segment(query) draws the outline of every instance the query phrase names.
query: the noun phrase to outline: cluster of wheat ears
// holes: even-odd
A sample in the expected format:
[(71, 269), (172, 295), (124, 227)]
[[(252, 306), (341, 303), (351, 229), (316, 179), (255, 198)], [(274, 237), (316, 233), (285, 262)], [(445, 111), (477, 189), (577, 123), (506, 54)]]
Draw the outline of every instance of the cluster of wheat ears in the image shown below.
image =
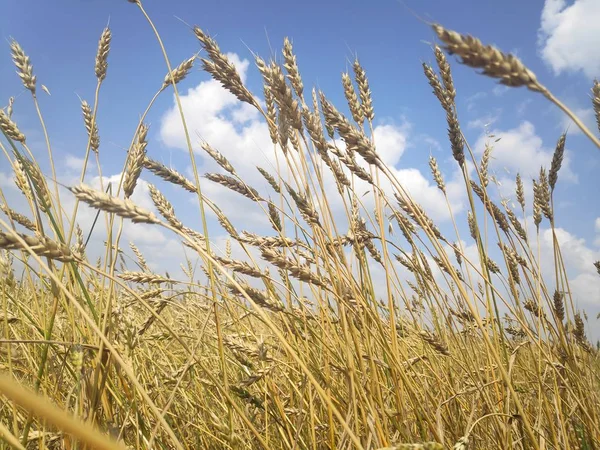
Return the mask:
[[(0, 300), (0, 439), (14, 448), (109, 448), (470, 449), (600, 449), (600, 355), (586, 336), (586, 314), (575, 308), (560, 248), (555, 238), (553, 276), (542, 277), (538, 250), (540, 226), (544, 220), (554, 234), (553, 196), (562, 163), (566, 136), (559, 136), (550, 168), (542, 168), (533, 185), (533, 204), (526, 203), (522, 178), (516, 175), (515, 210), (498, 195), (488, 171), (493, 145), (477, 161), (462, 133), (455, 102), (456, 90), (445, 52), (507, 86), (527, 88), (541, 94), (563, 110), (600, 149), (600, 141), (516, 57), (436, 24), (431, 25), (440, 42), (432, 48), (437, 68), (423, 63), (425, 76), (446, 115), (449, 142), (467, 193), (469, 234), (446, 236), (379, 156), (373, 132), (374, 110), (367, 74), (357, 59), (341, 79), (350, 114), (345, 115), (321, 92), (306, 93), (290, 40), (284, 40), (282, 57), (270, 61), (254, 58), (265, 85), (260, 99), (245, 86), (234, 65), (201, 28), (192, 28), (203, 52), (172, 68), (159, 34), (140, 1), (130, 1), (146, 20), (162, 51), (167, 73), (135, 129), (119, 183), (94, 189), (85, 184), (88, 165), (101, 168), (102, 151), (97, 119), (100, 91), (107, 75), (111, 37), (108, 27), (101, 33), (95, 64), (97, 83), (93, 104), (81, 103), (88, 140), (79, 184), (63, 189), (56, 181), (52, 149), (36, 94), (38, 85), (30, 59), (15, 40), (11, 44), (12, 59), (37, 111), (52, 170), (44, 174), (12, 115), (13, 101), (0, 112), (1, 146), (23, 200), (12, 208), (0, 189)], [(221, 168), (201, 178), (177, 88), (198, 60), (209, 74), (240, 101), (255, 107), (266, 121), (279, 168), (257, 167), (269, 187), (261, 192), (246, 183), (229, 160), (206, 142), (200, 146)], [(150, 158), (145, 117), (158, 96), (173, 89), (189, 150), (192, 179)], [(154, 272), (133, 242), (130, 253), (120, 248), (124, 221), (161, 227), (180, 240), (189, 256), (180, 279)], [(201, 189), (205, 183), (217, 183), (251, 200), (273, 231), (269, 236), (241, 231)], [(198, 199), (201, 230), (184, 225), (158, 183), (148, 188), (157, 213), (138, 206), (130, 199), (143, 172), (158, 182), (177, 185)], [(81, 202), (96, 209), (107, 230), (105, 256), (91, 263), (86, 256), (87, 231), (77, 224)], [(214, 214), (230, 239), (223, 252), (210, 240), (206, 214)], [(446, 184), (435, 159), (430, 157), (431, 177), (447, 201)], [(600, 84), (592, 86), (593, 107), (600, 127)], [(331, 204), (337, 194), (347, 217), (334, 216)], [(60, 197), (75, 196), (74, 211), (65, 211)], [(232, 258), (232, 241), (249, 256), (244, 260)], [(374, 285), (374, 269), (385, 274), (384, 286)], [(477, 257), (466, 257), (465, 245), (476, 245)], [(333, 179), (338, 191), (326, 190), (325, 179)], [(366, 197), (373, 199), (374, 212), (363, 206)], [(370, 186), (368, 194), (356, 191), (358, 184)]]

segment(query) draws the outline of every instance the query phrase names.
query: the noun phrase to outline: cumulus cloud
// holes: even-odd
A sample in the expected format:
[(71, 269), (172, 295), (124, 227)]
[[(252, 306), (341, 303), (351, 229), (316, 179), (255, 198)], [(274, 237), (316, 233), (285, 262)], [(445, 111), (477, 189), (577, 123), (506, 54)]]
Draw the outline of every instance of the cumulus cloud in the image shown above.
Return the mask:
[[(493, 129), (489, 135), (494, 135), (496, 140), (490, 141), (489, 137), (482, 133), (474, 147), (479, 154), (483, 153), (486, 141), (493, 145), (492, 159), (489, 167), (496, 171), (498, 178), (502, 179), (506, 173), (506, 178), (513, 179), (518, 171), (524, 179), (537, 178), (541, 165), (549, 170), (554, 150), (554, 146), (546, 146), (542, 140), (536, 133), (534, 125), (528, 121), (524, 121), (518, 127), (507, 130)], [(558, 176), (562, 181), (577, 182), (577, 176), (571, 168), (570, 152), (566, 149), (562, 167)]]
[(600, 47), (598, 43), (600, 36), (597, 25), (600, 21), (600, 2), (596, 0), (576, 0), (572, 3), (565, 0), (546, 0), (542, 13), (539, 34), (539, 45), (542, 58), (553, 70), (557, 74), (564, 72), (577, 72), (581, 71), (590, 79), (600, 75)]

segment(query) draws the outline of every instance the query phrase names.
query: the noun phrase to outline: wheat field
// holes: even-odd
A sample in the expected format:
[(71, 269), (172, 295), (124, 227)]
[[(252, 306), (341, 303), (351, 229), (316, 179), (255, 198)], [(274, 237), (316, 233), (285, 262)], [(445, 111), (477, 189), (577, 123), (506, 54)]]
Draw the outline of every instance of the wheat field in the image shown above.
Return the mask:
[[(262, 92), (251, 92), (217, 42), (196, 25), (190, 34), (202, 51), (177, 65), (171, 63), (161, 37), (140, 0), (129, 0), (161, 47), (166, 77), (156, 80), (156, 93), (141, 116), (123, 160), (121, 180), (109, 185), (89, 186), (87, 167), (100, 171), (103, 152), (97, 122), (103, 82), (110, 76), (111, 30), (101, 32), (95, 62), (96, 88), (93, 102), (81, 101), (82, 117), (72, 117), (73, 127), (86, 127), (88, 139), (79, 183), (65, 186), (57, 182), (50, 141), (37, 95), (41, 88), (29, 56), (14, 39), (9, 47), (18, 75), (36, 110), (52, 167), (43, 171), (12, 114), (13, 100), (0, 113), (2, 162), (11, 168), (22, 201), (9, 205), (0, 191), (0, 435), (3, 447), (22, 449), (227, 449), (600, 449), (600, 352), (588, 339), (586, 312), (576, 309), (558, 239), (554, 240), (552, 277), (543, 276), (537, 243), (542, 222), (555, 229), (553, 191), (561, 189), (560, 174), (567, 134), (559, 135), (550, 167), (542, 167), (533, 185), (533, 202), (527, 202), (523, 179), (516, 175), (515, 206), (501, 198), (488, 170), (493, 144), (477, 159), (461, 130), (451, 66), (461, 63), (474, 69), (472, 77), (487, 76), (506, 86), (531, 90), (564, 112), (600, 150), (600, 83), (590, 88), (599, 130), (589, 130), (517, 57), (482, 43), (479, 39), (431, 23), (438, 44), (432, 44), (434, 66), (423, 63), (424, 76), (445, 115), (449, 145), (468, 199), (467, 224), (453, 223), (454, 235), (445, 235), (379, 155), (373, 132), (375, 113), (366, 69), (357, 58), (340, 80), (348, 104), (334, 105), (323, 91), (305, 88), (290, 39), (285, 39), (280, 56), (267, 60), (254, 55), (255, 69), (263, 79)], [(238, 173), (234, 164), (208, 142), (201, 142), (202, 151), (219, 165), (219, 172), (199, 173), (194, 152), (198, 150), (181, 105), (178, 83), (200, 67), (240, 101), (257, 110), (268, 126), (276, 167), (257, 166), (269, 189), (253, 188)], [(191, 170), (168, 168), (148, 144), (147, 114), (160, 95), (174, 95), (188, 146)], [(180, 276), (155, 272), (136, 244), (122, 238), (124, 225), (160, 227), (186, 248)], [(215, 183), (248, 200), (272, 233), (265, 235), (243, 230), (244, 224), (229, 219), (202, 187)], [(167, 196), (165, 186), (174, 187), (194, 199), (200, 213), (195, 227), (184, 224)], [(93, 233), (107, 243), (100, 259), (87, 258), (86, 246), (93, 230), (80, 227), (78, 218), (84, 207), (97, 212)], [(131, 200), (142, 175), (153, 182), (149, 187), (152, 211)], [(431, 155), (431, 176), (453, 216), (444, 175)], [(228, 238), (224, 246), (216, 245), (208, 217), (215, 217)]]

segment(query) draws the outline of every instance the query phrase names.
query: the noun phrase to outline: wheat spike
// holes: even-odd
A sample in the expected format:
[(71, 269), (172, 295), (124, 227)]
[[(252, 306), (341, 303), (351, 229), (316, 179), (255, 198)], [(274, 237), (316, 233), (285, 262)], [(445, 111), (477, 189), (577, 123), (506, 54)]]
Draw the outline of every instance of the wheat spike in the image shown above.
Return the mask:
[(31, 93), (35, 95), (36, 87), (36, 77), (33, 73), (33, 69), (28, 56), (24, 52), (23, 50), (16, 40), (12, 40), (10, 46), (13, 61), (17, 69), (17, 73), (21, 79), (25, 88), (31, 91)]
[(454, 31), (446, 29), (437, 23), (431, 26), (444, 45), (447, 51), (460, 57), (462, 63), (471, 67), (483, 69), (482, 73), (488, 76), (499, 79), (501, 84), (514, 87), (525, 86), (534, 91), (544, 92), (545, 88), (537, 81), (535, 74), (525, 67), (523, 63), (515, 56), (511, 54), (506, 54), (491, 46), (484, 46), (479, 39), (466, 35), (462, 35)]
[(108, 64), (107, 60), (110, 49), (110, 44), (112, 36), (111, 30), (107, 26), (103, 31), (99, 40), (96, 58), (95, 63), (95, 73), (97, 78), (100, 83), (106, 78)]
[(92, 207), (108, 212), (113, 213), (121, 217), (130, 219), (135, 223), (144, 223), (155, 224), (160, 222), (153, 213), (138, 206), (128, 199), (122, 200), (99, 191), (97, 191), (86, 185), (81, 185), (68, 188), (76, 197), (76, 198)]
[[(17, 235), (27, 244), (36, 255), (64, 262), (72, 262), (76, 260), (70, 249), (64, 244), (54, 241), (42, 235), (30, 236), (19, 234)], [(0, 248), (11, 250), (24, 250), (26, 247), (17, 239), (16, 234), (10, 234), (0, 231)]]
[(161, 91), (165, 89), (173, 83), (177, 84), (185, 78), (191, 70), (193, 66), (196, 56), (195, 55), (188, 59), (187, 59), (181, 63), (170, 73), (165, 76), (163, 83), (161, 87)]
[(132, 195), (142, 170), (145, 158), (147, 143), (147, 135), (149, 128), (146, 124), (141, 124), (136, 141), (133, 146), (131, 152), (128, 156), (123, 185), (124, 194), (126, 199)]
[(10, 116), (2, 109), (0, 109), (0, 128), (9, 138), (14, 140), (23, 144), (25, 143), (26, 138), (24, 134), (20, 132), (15, 122), (11, 120)]
[(197, 193), (197, 189), (195, 185), (181, 174), (175, 170), (167, 167), (160, 163), (146, 156), (143, 162), (143, 167), (150, 171), (164, 180), (182, 187), (189, 192), (193, 193)]

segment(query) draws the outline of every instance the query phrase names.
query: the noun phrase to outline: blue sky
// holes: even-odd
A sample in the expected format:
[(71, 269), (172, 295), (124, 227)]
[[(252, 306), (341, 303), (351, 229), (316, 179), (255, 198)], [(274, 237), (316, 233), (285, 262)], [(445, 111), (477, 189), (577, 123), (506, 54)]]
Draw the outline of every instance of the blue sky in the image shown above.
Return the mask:
[[(382, 142), (390, 145), (391, 162), (419, 190), (433, 193), (420, 201), (435, 210), (436, 198), (430, 185), (421, 190), (424, 179), (431, 183), (426, 159), (433, 153), (450, 180), (456, 168), (447, 142), (445, 117), (422, 72), (421, 62), (433, 62), (430, 44), (435, 39), (432, 30), (399, 2), (394, 0), (360, 1), (248, 1), (147, 0), (144, 4), (164, 40), (171, 62), (175, 65), (199, 51), (199, 45), (185, 22), (199, 26), (215, 37), (223, 51), (234, 53), (252, 91), (260, 93), (260, 76), (251, 63), (253, 51), (266, 59), (274, 52), (279, 55), (284, 36), (292, 39), (305, 86), (318, 86), (340, 107), (345, 104), (339, 78), (356, 53), (368, 73)], [(118, 174), (140, 114), (162, 82), (166, 69), (154, 36), (136, 7), (124, 0), (3, 0), (0, 28), (4, 51), (0, 51), (0, 105), (5, 105), (11, 95), (16, 97), (13, 118), (26, 134), (41, 162), (47, 164), (46, 152), (28, 93), (22, 87), (10, 59), (9, 40), (15, 37), (30, 57), (39, 82), (50, 90), (51, 96), (38, 92), (50, 133), (61, 180), (68, 182), (76, 175), (87, 142), (78, 96), (92, 102), (96, 83), (93, 68), (98, 37), (109, 21), (113, 35), (107, 78), (102, 88), (98, 116), (103, 174), (110, 177)], [(480, 153), (486, 140), (484, 126), (502, 140), (495, 145), (493, 169), (502, 186), (501, 193), (511, 197), (513, 177), (518, 169), (527, 181), (537, 174), (541, 163), (547, 164), (559, 134), (568, 128), (567, 157), (556, 193), (557, 222), (577, 277), (582, 274), (580, 296), (584, 303), (600, 304), (600, 284), (587, 264), (600, 258), (600, 210), (597, 199), (600, 153), (557, 109), (537, 94), (523, 89), (507, 89), (453, 61), (459, 118), (471, 146)], [(589, 95), (594, 76), (600, 76), (600, 28), (600, 2), (593, 0), (524, 2), (519, 0), (497, 2), (476, 0), (460, 1), (405, 0), (405, 4), (422, 18), (477, 37), (504, 50), (516, 53), (549, 89), (573, 109), (597, 132)], [(192, 129), (241, 165), (251, 166), (267, 149), (259, 148), (264, 130), (256, 117), (221, 92), (198, 67), (179, 87), (188, 100)], [(189, 159), (180, 148), (181, 134), (171, 120), (174, 99), (170, 91), (160, 97), (147, 119), (151, 125), (149, 155), (186, 173)], [(5, 160), (0, 160), (0, 185), (16, 210), (20, 197), (10, 189), (10, 168)], [(198, 220), (189, 209), (190, 202), (168, 191), (179, 214), (190, 220)], [(142, 243), (152, 252), (172, 241), (154, 231)], [(209, 191), (226, 203), (236, 200), (217, 189)], [(231, 214), (244, 218), (245, 211), (232, 203)], [(199, 155), (201, 173), (214, 168)], [(218, 135), (218, 129), (233, 130), (231, 135)], [(130, 237), (142, 236), (131, 231)]]

